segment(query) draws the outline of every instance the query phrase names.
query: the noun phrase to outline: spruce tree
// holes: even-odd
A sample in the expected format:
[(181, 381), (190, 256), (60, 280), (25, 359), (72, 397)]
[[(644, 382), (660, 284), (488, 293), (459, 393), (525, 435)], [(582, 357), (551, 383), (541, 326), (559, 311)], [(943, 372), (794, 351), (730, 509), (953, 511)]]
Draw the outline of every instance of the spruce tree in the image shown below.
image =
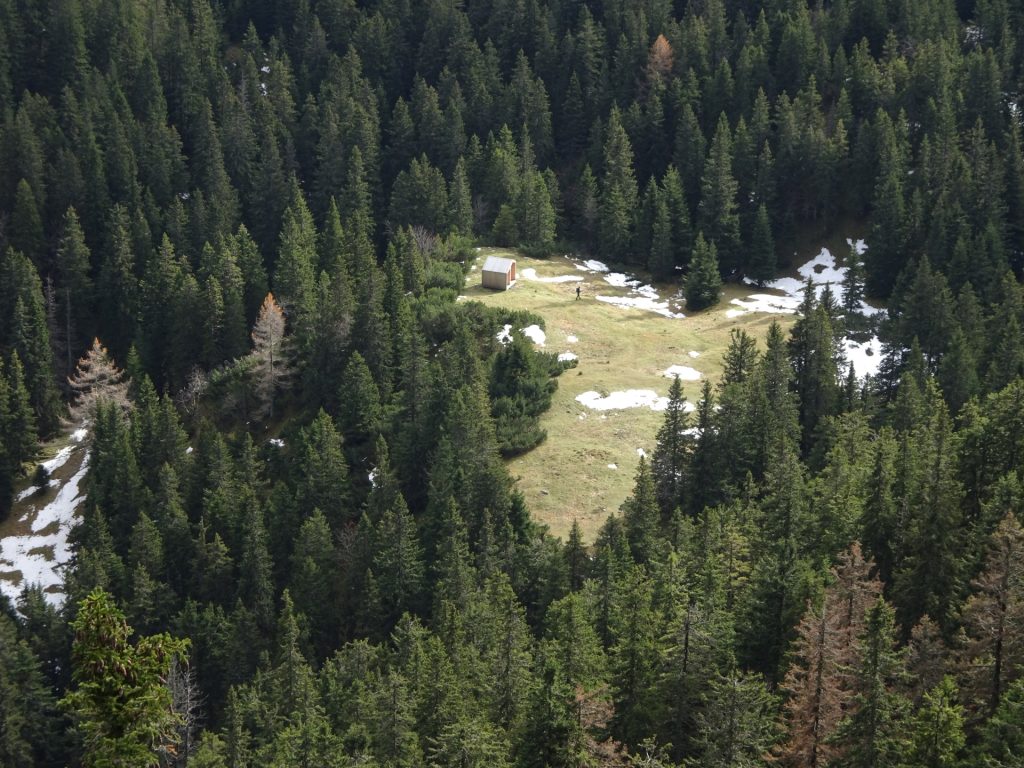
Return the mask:
[(720, 299), (721, 283), (715, 243), (705, 241), (703, 233), (698, 233), (685, 283), (684, 291), (688, 308), (695, 311), (701, 310), (717, 304)]
[(847, 768), (873, 768), (898, 765), (907, 747), (904, 734), (908, 715), (908, 704), (899, 689), (904, 666), (904, 653), (898, 650), (894, 611), (881, 597), (870, 607), (865, 618), (863, 630), (857, 640), (857, 657), (852, 669), (852, 710), (838, 727), (835, 738), (843, 753), (836, 764)]
[(758, 208), (754, 221), (750, 242), (750, 256), (747, 271), (748, 275), (760, 287), (774, 278), (777, 266), (775, 246), (771, 228), (771, 224), (765, 204), (761, 203)]
[(189, 641), (174, 639), (165, 634), (140, 637), (131, 643), (132, 630), (108, 593), (97, 589), (84, 600), (72, 625), (76, 633), (72, 654), (72, 675), (77, 687), (65, 695), (60, 704), (75, 718), (75, 729), (80, 732), (85, 744), (83, 765), (96, 767), (114, 765), (157, 766), (161, 764), (160, 750), (171, 744), (179, 716), (171, 709), (171, 692), (164, 683), (172, 660), (186, 652)]
[(692, 440), (689, 435), (689, 423), (686, 406), (686, 399), (682, 392), (682, 385), (679, 377), (674, 377), (668, 393), (668, 402), (663, 423), (657, 434), (657, 441), (650, 468), (654, 479), (658, 504), (661, 509), (662, 519), (668, 519), (677, 507), (688, 508), (684, 493), (689, 483), (688, 471), (692, 447)]
[(630, 141), (623, 126), (618, 108), (613, 108), (608, 123), (604, 148), (599, 230), (600, 234), (600, 253), (609, 260), (620, 262), (633, 262), (631, 251), (634, 235), (634, 220), (638, 197), (637, 184), (633, 167), (633, 153)]
[(698, 220), (700, 228), (717, 251), (724, 270), (728, 272), (739, 266), (740, 248), (739, 218), (736, 199), (738, 186), (733, 174), (732, 138), (727, 117), (723, 112), (719, 118), (701, 181), (701, 195), (698, 210)]

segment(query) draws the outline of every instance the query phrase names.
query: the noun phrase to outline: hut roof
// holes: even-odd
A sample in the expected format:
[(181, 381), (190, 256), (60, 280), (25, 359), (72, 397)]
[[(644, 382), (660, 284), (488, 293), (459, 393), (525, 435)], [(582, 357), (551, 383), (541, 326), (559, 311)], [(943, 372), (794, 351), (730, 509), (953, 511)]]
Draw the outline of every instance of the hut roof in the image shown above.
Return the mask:
[(507, 273), (515, 263), (514, 259), (490, 256), (485, 261), (482, 270), (488, 272)]

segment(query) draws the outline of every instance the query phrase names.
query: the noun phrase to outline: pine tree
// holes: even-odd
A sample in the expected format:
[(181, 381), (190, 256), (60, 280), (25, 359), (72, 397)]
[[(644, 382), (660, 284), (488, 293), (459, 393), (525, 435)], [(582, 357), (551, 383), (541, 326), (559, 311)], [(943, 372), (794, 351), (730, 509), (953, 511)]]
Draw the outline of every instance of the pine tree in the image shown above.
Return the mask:
[(634, 233), (634, 220), (638, 197), (637, 184), (633, 167), (633, 151), (628, 137), (622, 125), (620, 111), (613, 107), (607, 126), (604, 150), (599, 229), (601, 254), (610, 260), (621, 262), (630, 262)]
[(972, 586), (976, 592), (968, 600), (963, 610), (963, 619), (969, 642), (964, 650), (966, 679), (963, 687), (965, 703), (980, 714), (993, 714), (998, 708), (1004, 692), (1024, 671), (1024, 640), (1014, 628), (1019, 627), (1024, 619), (1024, 563), (1021, 558), (1024, 547), (1024, 532), (1012, 512), (1008, 512), (990, 538), (984, 569)]
[(717, 304), (720, 298), (721, 280), (715, 243), (705, 241), (703, 233), (698, 234), (684, 288), (688, 308), (697, 311)]
[(317, 511), (322, 513), (333, 531), (338, 532), (358, 514), (352, 507), (348, 465), (343, 450), (343, 439), (329, 416), (322, 409), (308, 426), (301, 431), (298, 442), (298, 452), (299, 461), (296, 466), (295, 496), (299, 511), (303, 518)]
[(1018, 681), (1008, 689), (999, 706), (983, 727), (980, 736), (980, 743), (971, 759), (986, 768), (1010, 768), (1019, 762), (1020, 756), (1024, 751), (1024, 729), (1020, 726), (1024, 719), (1024, 682)]
[[(727, 117), (723, 113), (719, 118), (701, 181), (701, 194), (698, 209), (698, 219), (701, 230), (706, 234), (709, 243), (715, 247), (725, 271), (730, 271), (739, 266), (740, 248), (740, 233), (736, 199), (738, 186), (732, 172), (732, 141)], [(695, 251), (695, 260), (700, 245)]]
[(117, 367), (106, 348), (102, 346), (98, 339), (94, 339), (92, 347), (78, 362), (74, 375), (68, 379), (68, 383), (76, 398), (70, 412), (71, 421), (76, 424), (93, 420), (99, 403), (111, 403), (124, 410), (129, 410), (132, 406), (128, 396), (130, 382), (125, 379), (125, 373)]
[(763, 764), (763, 756), (769, 753), (778, 738), (775, 714), (778, 704), (760, 676), (735, 669), (712, 679), (703, 699), (701, 711), (696, 716), (697, 740), (701, 764), (710, 768), (751, 768)]
[(958, 694), (956, 685), (952, 678), (946, 677), (934, 688), (925, 694), (923, 702), (915, 715), (908, 733), (911, 748), (905, 752), (908, 764), (926, 766), (930, 768), (952, 768), (959, 765), (959, 755), (965, 743), (965, 736), (963, 728), (963, 710), (957, 702)]
[(688, 433), (689, 425), (685, 398), (682, 393), (682, 385), (679, 377), (675, 377), (668, 391), (668, 402), (663, 423), (657, 434), (656, 447), (651, 460), (651, 470), (654, 480), (658, 503), (661, 509), (662, 519), (668, 519), (677, 507), (687, 508), (684, 492), (689, 482), (688, 470), (692, 448), (692, 440)]
[(621, 599), (615, 607), (613, 622), (614, 643), (611, 649), (612, 686), (614, 694), (615, 712), (611, 723), (613, 732), (624, 742), (635, 744), (654, 732), (655, 704), (652, 700), (655, 692), (656, 661), (658, 657), (658, 631), (651, 599), (651, 584), (640, 567), (634, 566), (627, 572), (622, 588)]
[(61, 700), (62, 706), (74, 716), (85, 745), (83, 765), (96, 767), (120, 765), (157, 766), (161, 764), (159, 749), (173, 741), (179, 716), (171, 709), (171, 693), (164, 683), (173, 658), (186, 652), (189, 641), (173, 639), (165, 634), (141, 637), (131, 643), (132, 630), (108, 593), (96, 589), (83, 601), (72, 627), (76, 631), (72, 654), (72, 675), (77, 687)]
[(3, 725), (4, 738), (0, 742), (0, 762), (13, 768), (29, 768), (37, 765), (56, 764), (58, 750), (63, 747), (59, 733), (52, 693), (48, 689), (39, 658), (25, 637), (19, 637), (15, 620), (5, 615), (0, 617), (0, 721)]
[(857, 640), (857, 657), (851, 671), (852, 704), (851, 711), (836, 730), (835, 740), (844, 753), (836, 764), (845, 768), (876, 768), (899, 765), (907, 746), (903, 735), (908, 713), (908, 703), (899, 691), (904, 662), (903, 653), (897, 649), (897, 643), (894, 611), (880, 596), (876, 603), (870, 607), (864, 621), (864, 628)]
[(9, 248), (0, 259), (0, 337), (9, 349), (16, 351), (24, 370), (24, 378), (40, 432), (44, 435), (51, 435), (59, 425), (62, 410), (53, 367), (53, 355), (41, 283), (34, 267), (23, 254)]
[[(24, 380), (24, 372), (18, 356), (15, 351), (10, 359), (6, 381), (5, 401), (0, 407), (3, 416), (4, 442), (7, 455), (11, 463), (9, 470), (12, 476), (20, 474), (22, 464), (36, 455), (39, 443), (36, 418)], [(4, 373), (0, 369), (0, 379)]]
[(793, 652), (796, 662), (787, 673), (783, 686), (791, 695), (785, 706), (789, 728), (788, 738), (780, 752), (780, 758), (788, 765), (813, 768), (827, 764), (835, 754), (835, 749), (829, 742), (841, 717), (841, 683), (838, 654), (840, 650), (836, 641), (841, 629), (834, 599), (827, 591), (822, 605), (818, 608), (811, 606), (798, 626)]
[(399, 494), (390, 508), (386, 510), (377, 525), (376, 536), (378, 547), (373, 559), (373, 571), (377, 576), (384, 615), (384, 625), (377, 629), (378, 633), (393, 625), (403, 612), (416, 610), (422, 597), (424, 570), (422, 554), (415, 523), (403, 498)]
[(756, 282), (759, 287), (763, 287), (765, 283), (774, 278), (777, 266), (775, 247), (769, 216), (765, 204), (761, 203), (758, 208), (751, 233), (750, 248), (751, 253), (747, 271), (750, 278)]
[(650, 469), (645, 458), (641, 456), (634, 481), (633, 494), (622, 504), (622, 512), (626, 535), (635, 561), (641, 563), (648, 563), (654, 558), (658, 537), (660, 517), (654, 482)]
[(842, 306), (845, 318), (845, 322), (848, 328), (856, 329), (856, 319), (861, 316), (864, 293), (864, 268), (863, 261), (856, 244), (852, 244), (845, 260), (846, 272), (842, 285)]
[(58, 281), (59, 322), (62, 326), (67, 353), (66, 369), (69, 374), (73, 366), (73, 354), (79, 347), (81, 339), (88, 338), (93, 326), (94, 287), (90, 276), (91, 266), (91, 254), (85, 240), (78, 216), (74, 208), (69, 207), (64, 216), (61, 237), (57, 247), (55, 263)]
[(281, 299), (282, 305), (297, 328), (306, 331), (305, 325), (312, 316), (315, 284), (316, 268), (319, 262), (316, 246), (316, 231), (313, 219), (297, 181), (293, 179), (290, 204), (284, 215), (280, 237), (280, 248), (274, 272), (274, 287)]
[(44, 240), (43, 227), (34, 193), (26, 180), (22, 179), (17, 186), (14, 205), (9, 224), (8, 238), (10, 246), (22, 252), (40, 271), (44, 271)]
[(252, 332), (253, 348), (252, 358), (254, 363), (253, 370), (255, 392), (259, 405), (259, 415), (270, 418), (274, 418), (274, 405), (280, 393), (288, 388), (292, 371), (292, 355), (286, 334), (284, 313), (275, 300), (273, 294), (267, 294)]

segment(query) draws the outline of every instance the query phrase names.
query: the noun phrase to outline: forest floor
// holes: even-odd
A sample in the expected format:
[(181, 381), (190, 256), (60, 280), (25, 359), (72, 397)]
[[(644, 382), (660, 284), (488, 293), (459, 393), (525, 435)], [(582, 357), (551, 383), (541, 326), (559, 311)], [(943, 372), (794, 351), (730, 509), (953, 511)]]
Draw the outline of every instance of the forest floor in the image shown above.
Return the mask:
[[(720, 304), (702, 312), (688, 313), (677, 285), (649, 285), (644, 276), (617, 272), (614, 266), (563, 255), (538, 260), (500, 248), (479, 248), (466, 280), (465, 299), (537, 313), (545, 319), (544, 350), (575, 355), (579, 364), (560, 375), (551, 408), (540, 419), (548, 437), (539, 447), (509, 461), (509, 468), (536, 519), (549, 526), (552, 535), (566, 537), (574, 519), (579, 521), (585, 540), (592, 541), (609, 514), (616, 511), (631, 492), (640, 454), (652, 454), (671, 382), (669, 368), (680, 374), (687, 402), (696, 405), (705, 378), (717, 385), (732, 330), (741, 328), (757, 339), (760, 349), (772, 320), (778, 320), (786, 331), (795, 319), (787, 305), (794, 297), (782, 290), (726, 283)], [(516, 257), (518, 281), (509, 291), (497, 292), (481, 288), (479, 270), (489, 254)], [(804, 265), (822, 251), (821, 242), (793, 254), (793, 264)], [(752, 296), (778, 297), (781, 306), (764, 312)], [(849, 248), (839, 236), (825, 245), (840, 258)], [(577, 285), (582, 289), (579, 302), (574, 298)], [(743, 311), (744, 306), (758, 306), (757, 311)], [(795, 269), (786, 276), (801, 278)]]

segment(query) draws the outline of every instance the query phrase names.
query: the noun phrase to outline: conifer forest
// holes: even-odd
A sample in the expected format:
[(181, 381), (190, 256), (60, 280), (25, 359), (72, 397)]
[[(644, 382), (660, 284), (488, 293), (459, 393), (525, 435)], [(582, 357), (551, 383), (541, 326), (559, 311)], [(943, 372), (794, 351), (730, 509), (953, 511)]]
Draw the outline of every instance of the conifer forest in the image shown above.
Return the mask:
[[(171, 768), (1021, 768), (1024, 750), (1024, 0), (0, 0), (0, 526), (0, 587), (0, 646), (0, 768)], [(544, 325), (545, 314), (473, 300), (479, 249), (498, 247), (531, 259), (595, 259), (677, 293), (679, 325), (722, 309), (742, 284), (763, 289), (792, 268), (798, 246), (849, 235), (842, 285), (807, 286), (797, 308), (723, 331), (721, 371), (685, 398), (680, 379), (664, 380), (661, 426), (630, 472), (633, 491), (597, 526), (556, 537), (532, 510), (508, 463), (545, 443), (553, 398), (578, 362), (508, 329)], [(847, 338), (877, 339), (881, 361), (867, 376), (847, 359)], [(43, 498), (56, 516), (16, 528), (21, 510)], [(68, 553), (48, 582), (23, 564)]]

